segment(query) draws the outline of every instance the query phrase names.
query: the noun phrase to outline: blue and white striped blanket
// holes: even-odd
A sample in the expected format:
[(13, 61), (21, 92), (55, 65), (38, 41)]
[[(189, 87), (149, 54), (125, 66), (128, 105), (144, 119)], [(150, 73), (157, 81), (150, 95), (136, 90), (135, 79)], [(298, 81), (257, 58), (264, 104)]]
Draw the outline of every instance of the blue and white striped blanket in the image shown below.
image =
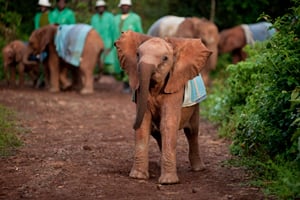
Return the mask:
[(74, 25), (60, 25), (57, 30), (57, 32), (55, 36), (55, 40), (56, 50), (58, 53), (58, 55), (62, 58), (68, 63), (78, 67), (80, 66), (80, 60), (85, 42), (86, 37), (89, 32), (92, 28), (90, 25), (82, 24), (78, 24)]
[[(198, 103), (199, 103), (205, 99), (206, 99), (207, 95), (205, 86), (201, 75), (199, 74), (198, 76), (191, 80), (189, 80), (185, 87), (184, 98), (183, 102), (182, 107), (187, 107), (192, 106)], [(135, 102), (136, 102), (136, 98), (135, 100), (136, 94), (136, 90), (135, 90), (132, 95), (132, 101)]]
[(198, 76), (191, 80), (189, 80), (185, 87), (184, 100), (182, 107), (186, 107), (194, 105), (201, 102), (202, 101), (207, 97), (206, 89), (202, 78), (200, 74)]

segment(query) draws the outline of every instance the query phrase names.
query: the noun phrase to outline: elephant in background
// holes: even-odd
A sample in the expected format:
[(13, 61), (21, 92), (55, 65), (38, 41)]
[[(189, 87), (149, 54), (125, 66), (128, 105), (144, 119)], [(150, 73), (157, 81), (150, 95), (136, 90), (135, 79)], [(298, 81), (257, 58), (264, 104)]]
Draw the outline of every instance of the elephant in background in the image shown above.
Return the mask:
[(200, 38), (207, 48), (213, 52), (211, 56), (210, 56), (206, 65), (201, 72), (204, 81), (206, 86), (210, 86), (210, 80), (209, 75), (211, 71), (216, 69), (216, 66), (218, 58), (218, 52), (219, 34), (218, 27), (212, 22), (204, 18), (190, 17), (166, 16), (164, 16), (152, 24), (147, 33), (148, 35), (160, 37), (166, 37), (174, 36), (172, 37), (195, 38)]
[[(6, 45), (2, 50), (2, 53), (4, 65), (4, 72), (6, 80), (9, 86), (17, 86), (22, 87), (24, 86), (25, 78), (25, 74), (28, 74), (33, 82), (33, 86), (36, 86), (38, 78), (40, 72), (39, 67), (39, 63), (37, 62), (31, 62), (33, 63), (27, 65), (23, 63), (23, 58), (25, 54), (26, 46), (26, 44), (22, 41), (18, 40), (14, 40)], [(16, 77), (18, 73), (18, 76), (19, 82), (17, 85), (17, 82)]]
[(245, 51), (243, 51), (243, 49), (247, 44), (252, 45), (257, 41), (264, 41), (272, 37), (275, 32), (275, 28), (271, 28), (272, 24), (267, 22), (258, 22), (260, 23), (248, 24), (244, 24), (232, 27), (232, 28), (225, 29), (220, 32), (220, 40), (218, 45), (219, 53), (231, 53), (232, 55), (232, 63), (236, 64), (238, 62), (243, 61), (246, 59), (247, 55)]
[(188, 81), (199, 75), (200, 71), (204, 68), (208, 58), (211, 53), (203, 44), (200, 39), (175, 38), (173, 37), (167, 38), (153, 37), (131, 31), (123, 32), (119, 39), (115, 42), (121, 66), (128, 75), (130, 86), (134, 92), (134, 100), (136, 103), (136, 118), (134, 126), (135, 132), (135, 153), (133, 166), (130, 173), (130, 177), (141, 179), (149, 179), (149, 174), (148, 170), (149, 164), (148, 152), (150, 134), (155, 138), (162, 153), (161, 160), (161, 175), (159, 179), (159, 183), (164, 184), (173, 184), (179, 182), (176, 167), (176, 150), (177, 134), (179, 129), (183, 129), (188, 140), (189, 146), (189, 159), (193, 170), (197, 171), (203, 169), (204, 165), (200, 157), (198, 143), (199, 115), (199, 103), (186, 107), (182, 107), (184, 94), (184, 88)]
[(48, 52), (48, 57), (46, 61), (49, 72), (49, 83), (50, 85), (49, 92), (56, 92), (60, 91), (60, 81), (63, 89), (69, 88), (72, 84), (68, 78), (68, 68), (75, 74), (80, 74), (73, 79), (81, 81), (82, 85), (80, 92), (82, 94), (89, 94), (94, 92), (94, 82), (93, 73), (96, 66), (98, 64), (100, 69), (102, 68), (102, 64), (100, 60), (100, 56), (104, 49), (103, 41), (99, 35), (91, 26), (83, 24), (77, 24), (75, 25), (62, 25), (58, 26), (54, 25), (48, 25), (34, 31), (32, 33), (29, 39), (29, 45), (26, 52), (25, 61), (23, 62), (29, 63), (28, 58), (30, 54), (39, 54), (44, 51)]

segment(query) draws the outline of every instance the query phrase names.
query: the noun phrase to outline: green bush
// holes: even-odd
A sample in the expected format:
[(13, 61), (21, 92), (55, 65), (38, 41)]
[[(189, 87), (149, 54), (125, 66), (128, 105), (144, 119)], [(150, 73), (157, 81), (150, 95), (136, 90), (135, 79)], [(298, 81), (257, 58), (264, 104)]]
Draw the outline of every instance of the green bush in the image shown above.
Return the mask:
[[(291, 9), (291, 14), (287, 14), (277, 19), (274, 23), (274, 27), (278, 30), (274, 37), (268, 41), (261, 43), (257, 43), (253, 48), (247, 47), (248, 59), (235, 65), (229, 65), (226, 69), (227, 77), (224, 83), (217, 83), (206, 101), (210, 101), (204, 109), (209, 118), (220, 125), (220, 135), (232, 138), (231, 152), (235, 155), (256, 161), (257, 166), (248, 166), (255, 170), (260, 167), (259, 177), (267, 179), (273, 183), (264, 185), (270, 193), (275, 193), (280, 197), (285, 199), (294, 198), (300, 198), (300, 174), (295, 172), (300, 172), (300, 37), (300, 23), (299, 19), (300, 13), (300, 6)], [(282, 190), (275, 189), (281, 185)], [(263, 165), (266, 161), (270, 165)], [(274, 174), (268, 177), (267, 174)]]
[(21, 132), (20, 131), (14, 120), (15, 117), (13, 112), (10, 110), (0, 105), (0, 156), (4, 156), (11, 155), (17, 147), (18, 147), (23, 143), (18, 139), (17, 135)]

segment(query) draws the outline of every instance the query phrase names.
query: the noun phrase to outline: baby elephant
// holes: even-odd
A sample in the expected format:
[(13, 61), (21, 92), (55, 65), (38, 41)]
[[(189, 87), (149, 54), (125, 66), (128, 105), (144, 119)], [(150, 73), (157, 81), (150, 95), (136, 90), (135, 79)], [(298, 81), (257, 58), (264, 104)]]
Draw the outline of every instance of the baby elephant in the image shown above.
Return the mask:
[(2, 50), (3, 59), (4, 63), (4, 71), (5, 77), (9, 86), (15, 86), (17, 85), (16, 80), (16, 76), (18, 71), (19, 79), (19, 87), (23, 87), (24, 86), (25, 76), (24, 78), (26, 72), (29, 76), (30, 76), (33, 81), (33, 86), (35, 86), (38, 79), (39, 73), (39, 66), (38, 62), (30, 64), (24, 64), (22, 60), (23, 60), (24, 52), (25, 54), (26, 44), (22, 41), (18, 40), (14, 40), (5, 46)]
[(189, 146), (189, 159), (193, 170), (197, 171), (203, 169), (204, 166), (199, 154), (198, 140), (199, 118), (199, 103), (191, 104), (186, 107), (182, 107), (185, 92), (185, 88), (190, 79), (198, 76), (200, 72), (204, 67), (211, 53), (203, 44), (200, 39), (166, 38), (153, 37), (137, 33), (131, 31), (127, 31), (122, 34), (115, 44), (118, 54), (121, 66), (129, 76), (129, 83), (134, 92), (134, 99), (136, 103), (136, 118), (134, 126), (135, 132), (135, 148), (134, 163), (130, 173), (130, 177), (141, 179), (148, 179), (149, 175), (148, 168), (149, 164), (148, 156), (149, 140), (150, 134), (155, 138), (160, 148), (162, 154), (161, 159), (161, 175), (159, 179), (159, 183), (164, 184), (173, 184), (179, 182), (176, 166), (176, 151), (177, 133), (179, 129), (183, 129), (188, 140)]

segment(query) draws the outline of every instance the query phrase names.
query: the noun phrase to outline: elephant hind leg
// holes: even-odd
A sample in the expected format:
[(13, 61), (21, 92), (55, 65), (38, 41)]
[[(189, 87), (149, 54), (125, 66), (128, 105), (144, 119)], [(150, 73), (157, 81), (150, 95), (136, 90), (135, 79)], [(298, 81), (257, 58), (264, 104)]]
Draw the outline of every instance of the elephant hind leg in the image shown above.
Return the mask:
[(15, 66), (11, 66), (10, 68), (9, 66), (9, 79), (8, 83), (9, 87), (13, 87), (12, 88), (16, 87), (16, 68)]
[(83, 87), (80, 91), (80, 94), (92, 94), (94, 91), (94, 82), (93, 75), (94, 67), (88, 66), (90, 65), (86, 63), (82, 63), (80, 67), (81, 80), (82, 80)]
[(61, 83), (61, 89), (63, 90), (67, 90), (67, 89), (71, 88), (72, 84), (72, 83), (68, 78), (68, 69), (67, 67), (63, 67), (60, 72), (59, 77), (59, 79)]
[(198, 136), (198, 127), (192, 127), (190, 128), (184, 128), (184, 132), (187, 138), (189, 146), (189, 158), (192, 170), (195, 171), (200, 171), (205, 169), (205, 166), (201, 158), (199, 153)]
[(104, 72), (104, 64), (101, 59), (101, 55), (103, 52), (104, 51), (100, 51), (100, 53), (99, 53), (96, 65), (97, 68), (95, 69), (98, 70), (98, 71), (94, 79), (95, 81), (99, 81)]
[(199, 104), (197, 104), (194, 109), (194, 111), (189, 121), (189, 125), (185, 127), (184, 128), (184, 132), (186, 136), (189, 146), (189, 158), (191, 165), (192, 170), (195, 171), (200, 171), (205, 169), (205, 166), (200, 156), (199, 149), (198, 137), (199, 127)]

